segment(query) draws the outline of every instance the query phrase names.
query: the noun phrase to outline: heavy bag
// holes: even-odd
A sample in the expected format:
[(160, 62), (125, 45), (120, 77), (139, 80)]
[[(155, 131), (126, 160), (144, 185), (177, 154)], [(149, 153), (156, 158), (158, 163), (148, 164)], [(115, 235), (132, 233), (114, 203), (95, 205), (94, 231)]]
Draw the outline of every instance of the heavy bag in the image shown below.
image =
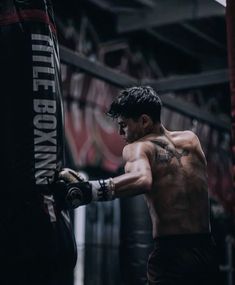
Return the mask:
[[(62, 280), (61, 275), (72, 271), (76, 261), (76, 247), (68, 213), (58, 208), (49, 186), (53, 179), (55, 172), (63, 168), (64, 158), (64, 144), (63, 115), (60, 70), (60, 62), (56, 30), (51, 2), (46, 0), (1, 0), (0, 5), (0, 66), (1, 120), (2, 132), (1, 139), (3, 147), (2, 159), (2, 181), (3, 185), (0, 190), (0, 262), (4, 273), (16, 269), (18, 274), (10, 274), (9, 278), (14, 278), (15, 275), (17, 279), (27, 281), (31, 284), (37, 280), (38, 284), (52, 284), (49, 280)], [(56, 285), (62, 283), (55, 281)]]

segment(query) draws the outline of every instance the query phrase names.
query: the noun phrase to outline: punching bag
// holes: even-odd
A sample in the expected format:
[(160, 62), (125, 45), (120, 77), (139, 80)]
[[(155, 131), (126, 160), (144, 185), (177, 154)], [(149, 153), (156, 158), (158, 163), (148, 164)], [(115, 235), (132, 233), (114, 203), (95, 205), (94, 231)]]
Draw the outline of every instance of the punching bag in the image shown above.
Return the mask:
[(0, 5), (0, 65), (1, 119), (2, 132), (1, 139), (3, 147), (2, 160), (2, 173), (1, 178), (3, 185), (0, 190), (0, 263), (0, 284), (19, 284), (67, 285), (76, 261), (76, 247), (68, 213), (59, 208), (55, 201), (49, 185), (53, 179), (56, 170), (60, 170), (63, 165), (64, 148), (63, 117), (60, 71), (60, 63), (56, 30), (54, 22), (52, 4), (47, 0), (1, 0)]

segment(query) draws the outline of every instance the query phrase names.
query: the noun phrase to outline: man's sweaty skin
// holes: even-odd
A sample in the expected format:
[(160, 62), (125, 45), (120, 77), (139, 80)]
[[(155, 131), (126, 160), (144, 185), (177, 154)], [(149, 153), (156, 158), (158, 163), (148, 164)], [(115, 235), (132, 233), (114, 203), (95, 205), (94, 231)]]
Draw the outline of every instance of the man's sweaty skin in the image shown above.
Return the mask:
[[(210, 231), (209, 220), (209, 211), (207, 186), (206, 165), (206, 160), (197, 137), (192, 131), (174, 132), (170, 132), (161, 126), (161, 135), (149, 134), (136, 141), (125, 146), (123, 152), (123, 158), (126, 163), (125, 168), (125, 174), (113, 179), (118, 190), (115, 195), (122, 198), (122, 186), (126, 196), (133, 193), (132, 189), (135, 188), (135, 194), (146, 193), (145, 196), (149, 209), (153, 226), (153, 238), (159, 236), (179, 234), (202, 233), (206, 233)], [(141, 185), (138, 193), (136, 191), (138, 184)], [(145, 191), (141, 190), (144, 184)], [(200, 209), (197, 208), (200, 204)]]

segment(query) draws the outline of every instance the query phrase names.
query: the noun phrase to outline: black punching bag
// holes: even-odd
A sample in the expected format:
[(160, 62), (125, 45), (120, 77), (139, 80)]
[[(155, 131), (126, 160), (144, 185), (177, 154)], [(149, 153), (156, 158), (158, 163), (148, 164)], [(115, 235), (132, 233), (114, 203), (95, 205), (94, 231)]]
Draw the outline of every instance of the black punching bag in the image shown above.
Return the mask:
[(48, 185), (52, 180), (56, 170), (60, 170), (63, 165), (64, 146), (62, 97), (61, 93), (60, 64), (56, 31), (51, 2), (46, 0), (0, 0), (0, 74), (1, 116), (2, 168), (0, 196), (0, 284), (31, 284), (49, 285), (72, 284), (68, 282), (76, 261), (76, 247), (68, 213), (58, 208)]
[(129, 198), (124, 198), (120, 199), (120, 210), (121, 214), (120, 225), (120, 262), (122, 282), (123, 285), (143, 285), (147, 284), (147, 265), (148, 257), (153, 247), (152, 230), (151, 221), (147, 206), (143, 194), (138, 196)]

